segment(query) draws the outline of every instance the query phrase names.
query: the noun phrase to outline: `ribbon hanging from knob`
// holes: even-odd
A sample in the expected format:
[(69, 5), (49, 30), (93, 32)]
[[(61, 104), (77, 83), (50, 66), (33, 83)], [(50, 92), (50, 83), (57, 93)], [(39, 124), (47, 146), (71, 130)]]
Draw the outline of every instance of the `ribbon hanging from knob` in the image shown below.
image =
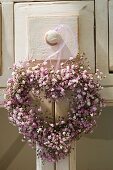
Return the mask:
[[(74, 33), (68, 25), (60, 24), (58, 26), (53, 29), (48, 31), (47, 33), (46, 31), (45, 38), (45, 39), (47, 43), (48, 44), (52, 46), (56, 46), (57, 44), (58, 48), (54, 53), (47, 57), (44, 61), (44, 63), (48, 61), (49, 59), (50, 61), (53, 57), (57, 57), (57, 62), (55, 68), (56, 71), (59, 67), (59, 65), (61, 58), (62, 54), (61, 56), (62, 51), (66, 44), (69, 39), (69, 37), (72, 37), (73, 48), (70, 52), (70, 56), (67, 57), (71, 58), (69, 57), (73, 58), (76, 57), (77, 53), (76, 35), (74, 35)], [(64, 33), (65, 37), (65, 42), (62, 38), (62, 35), (61, 37), (62, 32)]]

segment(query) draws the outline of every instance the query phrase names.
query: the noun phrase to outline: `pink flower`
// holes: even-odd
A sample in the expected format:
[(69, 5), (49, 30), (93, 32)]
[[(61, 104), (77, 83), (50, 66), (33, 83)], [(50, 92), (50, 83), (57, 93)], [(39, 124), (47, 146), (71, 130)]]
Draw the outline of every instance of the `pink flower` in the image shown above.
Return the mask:
[[(65, 63), (62, 63), (57, 71), (56, 71), (54, 66), (47, 67), (46, 63), (37, 64), (37, 60), (30, 60), (20, 64), (20, 65), (13, 68), (12, 78), (8, 80), (6, 92), (6, 97), (4, 105), (7, 109), (9, 113), (9, 119), (12, 124), (18, 127), (19, 133), (23, 134), (23, 138), (29, 142), (30, 146), (35, 147), (37, 142), (39, 149), (37, 149), (37, 153), (41, 158), (42, 160), (46, 160), (52, 162), (56, 162), (60, 159), (65, 158), (71, 151), (71, 145), (72, 141), (78, 139), (82, 134), (92, 132), (93, 127), (96, 123), (96, 119), (101, 113), (103, 105), (103, 100), (100, 95), (99, 92), (102, 88), (100, 84), (97, 79), (101, 79), (104, 75), (98, 70), (95, 75), (89, 73), (89, 68), (84, 66), (84, 56), (77, 55), (80, 58), (76, 60), (72, 58)], [(69, 102), (69, 106), (66, 117), (59, 117), (54, 124), (51, 112), (42, 109), (42, 102), (44, 98), (52, 104), (52, 102), (62, 101), (65, 99)]]

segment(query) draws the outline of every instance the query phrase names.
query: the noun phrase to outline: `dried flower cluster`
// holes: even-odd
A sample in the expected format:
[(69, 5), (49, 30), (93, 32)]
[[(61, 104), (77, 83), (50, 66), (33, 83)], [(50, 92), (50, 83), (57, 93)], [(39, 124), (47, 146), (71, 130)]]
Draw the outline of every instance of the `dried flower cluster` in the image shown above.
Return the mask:
[[(102, 73), (98, 71), (94, 74), (90, 73), (90, 67), (85, 67), (84, 60), (84, 56), (77, 55), (77, 59), (70, 59), (66, 62), (60, 64), (59, 70), (55, 71), (54, 66), (47, 67), (46, 63), (36, 64), (36, 60), (31, 60), (27, 61), (19, 66), (14, 65), (12, 76), (7, 83), (7, 88), (5, 98), (5, 106), (9, 113), (9, 118), (10, 122), (17, 126), (19, 130), (19, 133), (23, 134), (23, 139), (28, 141), (31, 145), (35, 147), (36, 143), (39, 145), (39, 149), (37, 149), (37, 154), (43, 159), (51, 162), (55, 162), (63, 158), (68, 155), (71, 151), (71, 144), (73, 140), (78, 140), (82, 134), (91, 132), (96, 123), (96, 119), (100, 114), (102, 110), (103, 104), (103, 100), (99, 92), (102, 88), (99, 82), (103, 77)], [(33, 97), (38, 100), (41, 100), (41, 93), (43, 92), (45, 98), (52, 102), (56, 102), (65, 98), (69, 99), (69, 104), (70, 106), (66, 117), (60, 117), (58, 121), (53, 123), (52, 119), (48, 116), (46, 120), (43, 115), (44, 115), (43, 110), (41, 107), (40, 102), (33, 102)]]

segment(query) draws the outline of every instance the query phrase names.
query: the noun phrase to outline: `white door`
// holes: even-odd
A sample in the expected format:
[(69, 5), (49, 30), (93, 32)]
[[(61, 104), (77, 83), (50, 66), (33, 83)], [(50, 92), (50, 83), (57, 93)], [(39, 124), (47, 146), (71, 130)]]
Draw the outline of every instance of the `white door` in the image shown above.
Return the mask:
[[(14, 16), (15, 38), (15, 59), (16, 63), (32, 57), (40, 60), (44, 60), (45, 58), (53, 53), (53, 48), (47, 44), (44, 38), (46, 32), (56, 27), (60, 24), (67, 25), (72, 31), (76, 41), (76, 52), (80, 51), (85, 52), (92, 68), (92, 71), (95, 72), (95, 62), (94, 39), (94, 1), (81, 1), (76, 2), (68, 1), (60, 1), (58, 2), (42, 2), (16, 3), (14, 6)], [(37, 170), (76, 170), (76, 146), (74, 141), (73, 145), (75, 149), (65, 160), (62, 160), (55, 164), (46, 163), (43, 165), (40, 159), (37, 158)], [(69, 53), (67, 52), (73, 48), (73, 42), (71, 37), (66, 42), (66, 47), (69, 47), (64, 49), (64, 53), (63, 58), (64, 59), (68, 58)], [(57, 105), (56, 114), (59, 109), (59, 105)], [(62, 35), (62, 39), (65, 40), (65, 35)], [(90, 49), (88, 45), (88, 44), (90, 44)], [(65, 104), (64, 107), (65, 109)]]
[(112, 45), (113, 41), (113, 29), (112, 31), (113, 23), (112, 19), (113, 15), (113, 1), (111, 0), (110, 1), (106, 0), (96, 0), (95, 3), (95, 14), (96, 32), (96, 68), (100, 69), (106, 76), (106, 77), (102, 82), (103, 86), (105, 87), (103, 91), (103, 95), (106, 100), (106, 102), (112, 105), (113, 99), (113, 55), (112, 57), (113, 51)]

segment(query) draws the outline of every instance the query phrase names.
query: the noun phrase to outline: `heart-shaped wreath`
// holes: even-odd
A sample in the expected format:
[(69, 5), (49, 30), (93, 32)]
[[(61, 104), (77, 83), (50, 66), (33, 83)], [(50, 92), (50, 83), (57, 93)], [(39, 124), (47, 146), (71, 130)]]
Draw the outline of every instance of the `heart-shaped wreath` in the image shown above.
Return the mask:
[[(19, 133), (23, 134), (24, 138), (33, 146), (39, 145), (39, 149), (37, 150), (37, 154), (44, 160), (55, 162), (62, 158), (65, 158), (71, 151), (71, 144), (73, 140), (78, 140), (82, 134), (91, 132), (93, 127), (96, 125), (96, 119), (100, 114), (102, 110), (103, 104), (103, 100), (99, 92), (102, 88), (99, 82), (103, 77), (102, 73), (98, 71), (94, 74), (90, 73), (90, 69), (89, 66), (86, 67), (84, 62), (85, 60), (83, 55), (79, 55), (74, 59), (70, 59), (65, 62), (60, 64), (60, 67), (56, 72), (53, 65), (49, 67), (44, 63), (37, 64), (37, 60), (30, 60), (25, 62), (19, 66), (15, 65), (13, 69), (12, 78), (8, 80), (5, 99), (5, 106), (9, 113), (9, 118), (10, 122), (17, 126), (19, 130)], [(51, 114), (49, 116), (45, 114), (41, 106), (40, 102), (42, 99), (42, 93), (44, 98), (48, 99), (53, 105), (57, 102), (66, 98), (69, 102), (69, 109), (66, 117), (59, 117), (57, 121), (54, 120)]]

